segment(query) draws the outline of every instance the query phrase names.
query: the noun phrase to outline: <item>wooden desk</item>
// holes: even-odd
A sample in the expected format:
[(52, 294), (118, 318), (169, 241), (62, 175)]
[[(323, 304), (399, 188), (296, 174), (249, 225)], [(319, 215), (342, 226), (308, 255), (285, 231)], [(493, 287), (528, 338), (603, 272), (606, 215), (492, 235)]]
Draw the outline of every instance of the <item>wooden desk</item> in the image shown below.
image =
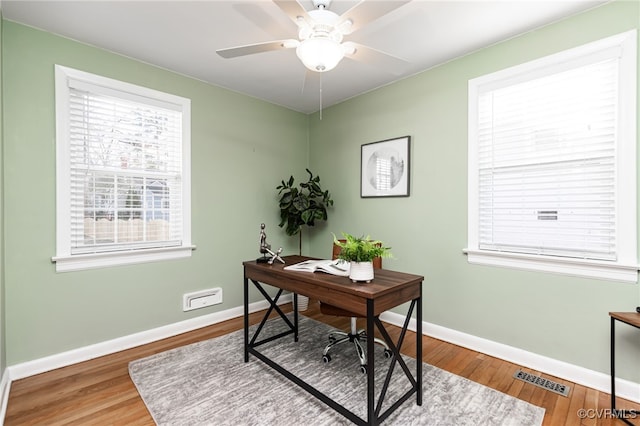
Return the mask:
[(609, 314), (611, 318), (610, 345), (611, 378), (611, 409), (613, 416), (622, 420), (629, 425), (634, 426), (628, 419), (627, 416), (632, 416), (629, 418), (635, 418), (640, 415), (640, 412), (633, 410), (616, 410), (615, 393), (615, 322), (616, 320), (640, 329), (640, 313), (634, 312), (610, 312)]
[[(244, 270), (244, 321), (245, 345), (244, 356), (245, 362), (249, 362), (249, 354), (252, 354), (356, 424), (365, 425), (377, 425), (415, 393), (417, 406), (422, 404), (422, 287), (423, 277), (389, 270), (376, 270), (374, 280), (367, 284), (361, 283), (352, 283), (348, 278), (321, 273), (298, 272), (284, 270), (284, 266), (291, 265), (310, 258), (301, 256), (288, 256), (284, 258), (286, 265), (280, 264), (271, 265), (254, 261), (243, 262)], [(376, 327), (393, 353), (388, 376), (397, 362), (404, 371), (411, 388), (385, 411), (381, 413), (382, 401), (387, 389), (385, 384), (376, 402), (374, 382), (374, 339), (367, 339), (368, 366), (367, 371), (367, 420), (362, 419), (258, 351), (256, 347), (264, 343), (293, 334), (294, 341), (298, 341), (298, 326), (297, 293), (352, 311), (367, 318), (366, 334), (373, 337)], [(249, 283), (250, 280), (270, 304), (269, 308), (253, 336), (249, 337), (248, 305)], [(380, 313), (406, 302), (411, 302), (398, 342), (394, 343), (379, 318)], [(416, 377), (412, 376), (399, 351), (414, 310), (416, 323)], [(269, 316), (275, 310), (289, 327), (289, 331), (258, 341), (258, 336)], [(277, 302), (283, 291), (294, 292), (294, 318), (293, 324), (277, 306)], [(272, 299), (260, 283), (268, 284), (280, 289)]]

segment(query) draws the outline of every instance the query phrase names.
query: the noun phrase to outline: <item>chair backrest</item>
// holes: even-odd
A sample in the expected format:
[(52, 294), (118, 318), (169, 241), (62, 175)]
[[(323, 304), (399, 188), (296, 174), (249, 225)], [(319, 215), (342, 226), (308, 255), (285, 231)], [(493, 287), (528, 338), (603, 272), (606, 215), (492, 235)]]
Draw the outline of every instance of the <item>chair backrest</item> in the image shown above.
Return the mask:
[[(373, 260), (373, 268), (376, 269), (381, 269), (382, 267), (382, 257), (378, 257)], [(337, 259), (341, 249), (339, 246), (334, 243), (333, 245), (332, 258), (333, 259)], [(337, 241), (344, 242), (347, 240), (341, 239)]]

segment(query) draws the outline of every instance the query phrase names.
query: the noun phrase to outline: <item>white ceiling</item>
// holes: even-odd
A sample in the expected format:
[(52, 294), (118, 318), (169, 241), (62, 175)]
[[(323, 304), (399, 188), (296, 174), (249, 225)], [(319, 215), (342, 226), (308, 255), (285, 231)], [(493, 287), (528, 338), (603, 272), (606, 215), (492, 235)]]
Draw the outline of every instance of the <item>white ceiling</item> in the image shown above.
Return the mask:
[[(121, 1), (1, 0), (3, 18), (38, 28), (112, 51), (201, 80), (305, 113), (310, 113), (406, 77), (495, 43), (534, 29), (607, 2), (600, 0), (517, 0), (505, 1), (413, 0), (352, 34), (348, 39), (404, 59), (409, 63), (401, 73), (392, 73), (382, 67), (345, 58), (334, 70), (321, 74), (306, 71), (293, 49), (276, 51), (229, 59), (224, 59), (215, 53), (217, 49), (282, 39), (297, 38), (297, 26), (270, 0), (201, 1)], [(334, 0), (329, 10), (341, 14), (360, 2), (352, 0)], [(299, 0), (308, 11), (314, 8), (311, 0)]]

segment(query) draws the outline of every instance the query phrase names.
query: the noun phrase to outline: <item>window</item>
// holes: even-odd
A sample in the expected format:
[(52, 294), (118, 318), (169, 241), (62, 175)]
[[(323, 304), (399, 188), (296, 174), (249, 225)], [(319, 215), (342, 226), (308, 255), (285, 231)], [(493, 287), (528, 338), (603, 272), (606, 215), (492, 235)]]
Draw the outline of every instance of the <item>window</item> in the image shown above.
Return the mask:
[(469, 229), (467, 254), (470, 262), (633, 282), (637, 282), (636, 151), (636, 31), (631, 31), (542, 59), (471, 80), (469, 86)]
[(56, 65), (57, 179), (57, 253), (54, 259), (58, 271), (65, 271), (177, 258), (190, 256), (192, 250), (190, 232), (190, 100), (183, 98)]

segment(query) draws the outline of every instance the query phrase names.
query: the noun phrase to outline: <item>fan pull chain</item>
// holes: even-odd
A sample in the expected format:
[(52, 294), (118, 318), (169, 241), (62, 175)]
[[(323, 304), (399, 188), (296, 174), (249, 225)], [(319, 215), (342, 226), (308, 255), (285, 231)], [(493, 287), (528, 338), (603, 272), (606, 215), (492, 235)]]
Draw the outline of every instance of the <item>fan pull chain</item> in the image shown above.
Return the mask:
[(319, 85), (320, 89), (319, 90), (320, 106), (319, 115), (321, 121), (322, 119), (322, 74), (324, 73), (320, 73), (320, 83)]

